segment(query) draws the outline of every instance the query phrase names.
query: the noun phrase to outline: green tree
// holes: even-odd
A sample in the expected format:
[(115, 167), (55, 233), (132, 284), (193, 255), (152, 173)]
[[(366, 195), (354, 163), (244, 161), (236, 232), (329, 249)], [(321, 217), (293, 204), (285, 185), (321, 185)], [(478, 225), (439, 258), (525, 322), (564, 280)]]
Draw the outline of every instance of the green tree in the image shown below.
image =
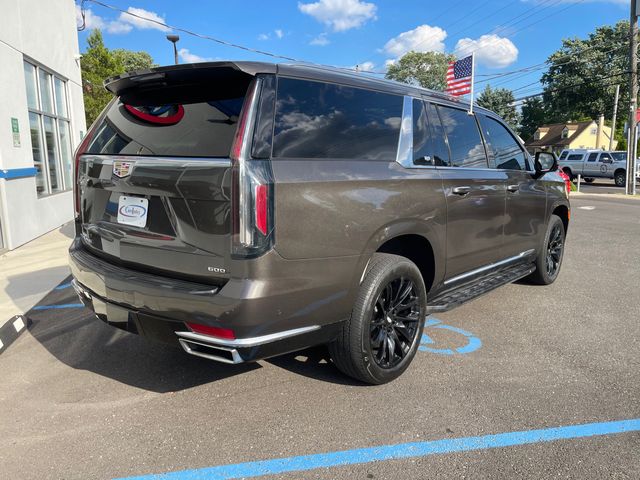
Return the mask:
[(629, 22), (623, 20), (612, 26), (603, 26), (598, 28), (585, 39), (572, 38), (563, 40), (562, 47), (548, 58), (549, 68), (543, 75), (541, 80), (544, 86), (543, 96), (548, 122), (562, 122), (581, 118), (596, 119), (601, 113), (611, 118), (616, 83), (621, 85), (619, 112), (628, 112), (629, 96), (627, 73), (629, 69), (628, 52), (628, 42)]
[(142, 51), (132, 51), (124, 49), (116, 49), (112, 51), (117, 60), (122, 64), (125, 72), (147, 69), (158, 65), (154, 63), (153, 59), (149, 53)]
[(514, 104), (515, 100), (514, 96), (511, 90), (504, 88), (500, 88), (492, 89), (488, 84), (479, 96), (478, 96), (476, 101), (477, 105), (488, 109), (496, 113), (505, 120), (505, 121), (511, 128), (516, 129), (518, 122), (518, 114)]
[(521, 138), (526, 141), (532, 138), (538, 127), (546, 123), (546, 112), (544, 108), (544, 103), (540, 97), (532, 97), (524, 101), (521, 110), (520, 126), (518, 132)]
[(110, 50), (105, 46), (100, 30), (96, 29), (91, 32), (87, 39), (87, 48), (81, 57), (81, 67), (86, 121), (88, 126), (92, 123), (113, 96), (103, 87), (105, 79), (115, 75), (119, 75), (129, 70), (135, 70), (149, 68), (154, 65), (152, 57), (147, 52), (135, 52), (122, 49)]
[(411, 51), (402, 56), (397, 62), (389, 66), (386, 74), (386, 78), (439, 91), (444, 91), (446, 87), (446, 72), (450, 61), (454, 60), (454, 56), (450, 54), (445, 54), (437, 52), (419, 52)]

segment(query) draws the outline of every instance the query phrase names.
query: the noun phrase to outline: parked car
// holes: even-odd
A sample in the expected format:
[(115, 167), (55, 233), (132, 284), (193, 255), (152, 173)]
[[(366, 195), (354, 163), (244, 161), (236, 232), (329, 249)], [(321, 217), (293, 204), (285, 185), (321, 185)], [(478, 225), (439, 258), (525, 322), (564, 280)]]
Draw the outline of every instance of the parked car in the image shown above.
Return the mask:
[[(626, 185), (626, 159), (627, 153), (623, 151), (610, 151), (579, 149), (566, 149), (561, 152), (559, 159), (559, 167), (573, 180), (580, 174), (588, 184), (593, 182), (595, 178), (605, 178), (614, 179), (616, 185), (622, 187)], [(640, 164), (637, 164), (636, 178), (640, 178)]]
[(404, 84), (309, 65), (244, 62), (219, 62), (156, 68), (111, 78), (105, 86), (115, 97), (88, 132), (76, 155), (76, 237), (69, 251), (73, 283), (82, 301), (109, 325), (149, 337), (180, 343), (187, 353), (226, 363), (248, 362), (326, 343), (336, 367), (362, 382), (378, 384), (395, 379), (408, 367), (418, 347), (427, 313), (447, 311), (501, 285), (526, 277), (538, 284), (552, 284), (560, 272), (570, 205), (553, 154), (544, 153), (532, 158), (498, 115), (478, 107), (470, 116), (467, 104), (446, 95)]

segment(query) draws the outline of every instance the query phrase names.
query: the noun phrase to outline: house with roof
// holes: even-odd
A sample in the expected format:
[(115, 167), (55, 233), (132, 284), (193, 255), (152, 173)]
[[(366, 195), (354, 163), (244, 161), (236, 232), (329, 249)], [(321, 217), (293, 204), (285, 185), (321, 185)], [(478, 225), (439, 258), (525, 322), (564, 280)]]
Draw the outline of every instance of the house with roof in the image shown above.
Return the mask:
[[(538, 151), (552, 151), (558, 153), (565, 149), (609, 149), (610, 138), (612, 129), (611, 127), (604, 125), (604, 117), (600, 117), (599, 122), (594, 121), (572, 122), (543, 125), (538, 128), (531, 139), (524, 143), (525, 145), (532, 154)], [(617, 142), (614, 140), (612, 146), (614, 150), (616, 148)]]

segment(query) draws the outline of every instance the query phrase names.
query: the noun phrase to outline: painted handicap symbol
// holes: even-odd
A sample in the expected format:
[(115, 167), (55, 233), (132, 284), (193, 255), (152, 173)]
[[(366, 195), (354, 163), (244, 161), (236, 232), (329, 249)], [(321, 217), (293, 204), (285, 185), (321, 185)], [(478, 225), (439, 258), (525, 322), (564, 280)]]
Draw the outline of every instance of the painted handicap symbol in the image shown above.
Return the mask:
[(426, 334), (423, 332), (419, 348), (417, 349), (421, 351), (445, 355), (467, 354), (477, 350), (483, 345), (480, 339), (471, 333), (459, 328), (442, 323), (441, 321), (435, 318), (428, 318), (425, 323), (425, 328), (434, 328), (448, 330), (460, 334), (466, 338), (466, 344), (460, 347), (452, 348), (435, 348), (427, 346), (436, 343)]

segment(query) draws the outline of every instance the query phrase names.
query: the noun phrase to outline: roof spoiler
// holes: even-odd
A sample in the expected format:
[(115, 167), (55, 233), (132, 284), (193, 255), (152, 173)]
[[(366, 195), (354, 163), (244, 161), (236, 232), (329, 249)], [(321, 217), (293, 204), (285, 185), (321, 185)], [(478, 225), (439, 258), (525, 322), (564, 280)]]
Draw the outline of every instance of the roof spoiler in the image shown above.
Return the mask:
[(114, 95), (121, 96), (133, 89), (138, 90), (155, 89), (177, 84), (201, 83), (206, 80), (218, 78), (222, 75), (235, 76), (254, 76), (259, 73), (276, 73), (277, 68), (276, 64), (260, 62), (235, 62), (224, 61), (220, 62), (209, 62), (166, 66), (129, 72), (106, 79), (103, 86)]

